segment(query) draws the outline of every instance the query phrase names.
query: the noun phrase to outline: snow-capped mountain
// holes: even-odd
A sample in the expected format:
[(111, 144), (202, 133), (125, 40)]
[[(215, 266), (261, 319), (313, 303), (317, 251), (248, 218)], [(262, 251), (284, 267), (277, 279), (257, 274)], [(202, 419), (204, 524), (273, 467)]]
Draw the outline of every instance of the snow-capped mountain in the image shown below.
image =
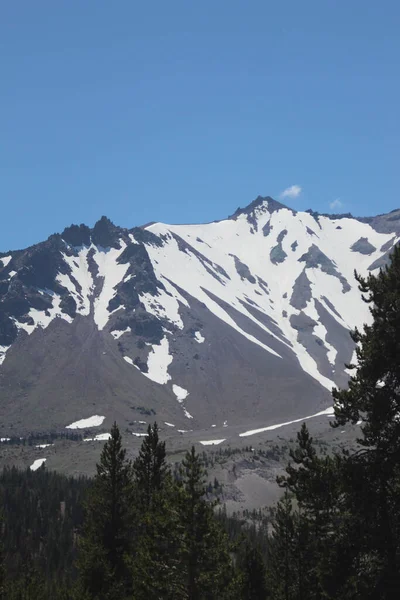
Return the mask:
[(128, 230), (114, 225), (104, 217), (92, 228), (74, 225), (33, 247), (0, 255), (0, 432), (59, 429), (96, 417), (107, 425), (115, 418), (132, 426), (144, 414), (150, 414), (181, 430), (217, 426), (266, 424), (298, 418), (328, 407), (331, 387), (346, 383), (345, 363), (351, 362), (354, 348), (348, 330), (369, 320), (368, 306), (363, 302), (353, 272), (374, 272), (386, 262), (391, 250), (400, 238), (400, 210), (376, 217), (358, 219), (348, 215), (320, 215), (311, 211), (297, 212), (268, 197), (258, 198), (244, 209), (239, 209), (226, 220), (200, 225), (169, 225), (158, 223)]

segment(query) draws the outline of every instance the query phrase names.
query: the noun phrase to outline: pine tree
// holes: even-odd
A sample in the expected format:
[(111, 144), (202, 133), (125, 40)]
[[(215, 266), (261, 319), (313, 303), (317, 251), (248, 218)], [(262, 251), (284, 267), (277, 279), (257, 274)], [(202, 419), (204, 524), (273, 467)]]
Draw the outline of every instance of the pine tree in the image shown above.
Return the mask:
[(149, 425), (147, 435), (143, 440), (139, 454), (133, 465), (134, 495), (135, 548), (131, 563), (131, 568), (135, 591), (135, 599), (162, 598), (166, 600), (177, 600), (181, 597), (178, 581), (179, 566), (178, 562), (179, 532), (178, 513), (176, 508), (178, 491), (166, 462), (165, 442), (160, 441), (156, 422), (153, 427)]
[(3, 543), (4, 535), (4, 524), (1, 512), (0, 513), (0, 600), (5, 600), (5, 559)]
[[(318, 456), (311, 437), (304, 422), (297, 436), (297, 447), (289, 452), (294, 464), (289, 463), (286, 469), (287, 476), (277, 478), (278, 483), (291, 492), (295, 497), (299, 507), (299, 542), (306, 537), (307, 541), (307, 551), (303, 558), (307, 563), (306, 567), (307, 577), (303, 584), (307, 586), (309, 599), (321, 600), (324, 593), (324, 586), (325, 562), (330, 563), (330, 549), (337, 526), (338, 514), (341, 508), (340, 501), (341, 462), (340, 457)], [(303, 581), (299, 578), (299, 584)]]
[(227, 586), (232, 576), (232, 568), (229, 553), (229, 543), (226, 535), (222, 530), (216, 520), (214, 513), (214, 505), (205, 499), (205, 473), (202, 463), (193, 446), (191, 451), (187, 453), (182, 465), (182, 494), (180, 500), (180, 522), (183, 528), (182, 543), (180, 550), (180, 562), (184, 579), (185, 597), (189, 600), (198, 600), (212, 598), (223, 598), (229, 591)]
[(168, 471), (166, 460), (165, 442), (161, 442), (159, 438), (159, 432), (157, 422), (152, 426), (148, 426), (147, 434), (142, 443), (138, 456), (133, 465), (133, 474), (136, 491), (136, 502), (140, 504), (141, 509), (145, 511), (149, 510), (155, 496), (163, 487)]
[(273, 530), (270, 542), (270, 547), (268, 565), (268, 579), (270, 583), (272, 592), (272, 598), (275, 600), (294, 600), (299, 597), (298, 590), (298, 579), (296, 566), (299, 560), (298, 549), (296, 542), (296, 531), (298, 524), (295, 514), (293, 510), (292, 500), (287, 490), (284, 496), (277, 504), (275, 516), (273, 523)]
[[(361, 436), (357, 441), (363, 449), (349, 459), (351, 467), (348, 471), (348, 498), (359, 530), (363, 534), (358, 536), (358, 559), (362, 574), (369, 582), (370, 597), (388, 600), (397, 597), (400, 586), (400, 360), (400, 247), (396, 245), (389, 264), (376, 276), (371, 274), (366, 278), (356, 275), (365, 301), (370, 304), (370, 310), (373, 320), (372, 325), (365, 325), (362, 332), (357, 329), (351, 335), (357, 346), (357, 366), (349, 365), (355, 371), (346, 390), (334, 390), (336, 425), (343, 425), (348, 422), (355, 423), (362, 418)], [(351, 484), (352, 479), (357, 480), (357, 486)]]
[(243, 579), (241, 588), (241, 600), (266, 600), (269, 596), (266, 577), (266, 567), (259, 548), (246, 546), (246, 549), (243, 570)]
[(86, 505), (86, 517), (82, 538), (80, 542), (80, 553), (78, 562), (79, 576), (79, 587), (83, 597), (102, 599), (124, 598), (129, 589), (129, 573), (126, 562), (126, 557), (132, 546), (130, 521), (132, 501), (132, 466), (126, 459), (126, 451), (123, 449), (121, 435), (115, 422), (109, 440), (105, 443), (92, 487)]

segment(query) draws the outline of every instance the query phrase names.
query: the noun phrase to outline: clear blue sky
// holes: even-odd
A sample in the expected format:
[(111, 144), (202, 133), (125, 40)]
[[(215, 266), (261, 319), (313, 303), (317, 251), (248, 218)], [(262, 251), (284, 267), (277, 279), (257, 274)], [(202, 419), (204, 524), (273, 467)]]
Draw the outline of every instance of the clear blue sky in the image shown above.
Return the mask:
[(262, 194), (278, 198), (285, 188), (299, 186), (285, 201), (295, 208), (328, 211), (334, 201), (342, 212), (364, 215), (388, 211), (399, 206), (400, 6), (398, 0), (314, 0), (310, 1), (228, 0), (175, 1), (95, 0), (20, 0), (3, 2), (0, 9), (0, 250), (22, 247), (41, 240), (72, 222), (92, 224), (104, 213), (118, 224), (129, 227), (155, 220), (170, 222), (199, 222), (222, 218)]

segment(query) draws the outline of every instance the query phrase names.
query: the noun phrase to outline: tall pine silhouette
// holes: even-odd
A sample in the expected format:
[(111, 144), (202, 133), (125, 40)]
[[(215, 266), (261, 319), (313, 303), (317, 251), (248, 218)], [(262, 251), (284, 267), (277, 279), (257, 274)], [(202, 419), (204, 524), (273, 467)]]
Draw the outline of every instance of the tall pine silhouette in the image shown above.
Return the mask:
[(226, 535), (216, 521), (214, 513), (214, 505), (206, 500), (205, 473), (200, 457), (196, 454), (194, 446), (186, 455), (182, 463), (182, 493), (180, 499), (180, 523), (182, 527), (182, 539), (180, 551), (180, 564), (182, 571), (185, 593), (184, 597), (190, 600), (199, 600), (209, 598), (225, 598), (229, 592), (228, 586), (232, 577), (231, 560), (229, 554), (229, 543)]
[(148, 426), (147, 436), (143, 440), (138, 456), (133, 465), (134, 500), (135, 549), (131, 562), (131, 567), (136, 600), (147, 600), (151, 598), (162, 598), (166, 600), (180, 599), (178, 550), (179, 544), (178, 534), (179, 529), (176, 502), (177, 488), (173, 481), (166, 459), (165, 442), (160, 441), (158, 425)]
[(338, 425), (362, 420), (361, 435), (358, 441), (363, 449), (351, 459), (351, 467), (348, 471), (348, 491), (355, 522), (355, 529), (363, 534), (358, 536), (359, 555), (358, 560), (362, 574), (367, 582), (372, 597), (387, 600), (397, 598), (400, 590), (400, 283), (400, 247), (396, 246), (391, 257), (391, 262), (375, 276), (371, 274), (366, 278), (356, 275), (365, 301), (370, 304), (370, 311), (373, 318), (372, 324), (364, 327), (363, 331), (355, 330), (352, 336), (357, 345), (357, 362), (347, 390), (334, 391), (336, 420)]
[(82, 538), (80, 542), (80, 552), (78, 564), (79, 574), (79, 588), (83, 598), (95, 598), (99, 600), (108, 600), (118, 597), (125, 598), (130, 588), (130, 576), (125, 559), (132, 548), (131, 531), (132, 487), (132, 466), (126, 459), (126, 452), (122, 446), (122, 441), (118, 426), (114, 422), (110, 438), (104, 445), (97, 471), (86, 505), (86, 516)]

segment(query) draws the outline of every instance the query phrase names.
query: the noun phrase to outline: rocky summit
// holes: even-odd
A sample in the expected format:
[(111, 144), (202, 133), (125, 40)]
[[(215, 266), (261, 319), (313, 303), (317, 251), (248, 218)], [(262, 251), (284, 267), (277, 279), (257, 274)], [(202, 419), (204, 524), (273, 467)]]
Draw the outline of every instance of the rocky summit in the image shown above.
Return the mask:
[(128, 229), (116, 226), (104, 216), (92, 227), (73, 225), (34, 247), (0, 254), (0, 436), (26, 435), (31, 432), (64, 431), (68, 428), (107, 429), (115, 419), (134, 434), (149, 414), (179, 436), (192, 431), (234, 431), (245, 434), (257, 428), (267, 428), (331, 410), (330, 388), (345, 385), (348, 375), (345, 365), (353, 360), (354, 346), (348, 331), (370, 320), (368, 305), (363, 301), (353, 272), (374, 273), (387, 262), (390, 252), (400, 238), (400, 210), (370, 218), (297, 212), (268, 197), (259, 197), (244, 209), (240, 208), (228, 219), (200, 225), (170, 225), (159, 223)]

